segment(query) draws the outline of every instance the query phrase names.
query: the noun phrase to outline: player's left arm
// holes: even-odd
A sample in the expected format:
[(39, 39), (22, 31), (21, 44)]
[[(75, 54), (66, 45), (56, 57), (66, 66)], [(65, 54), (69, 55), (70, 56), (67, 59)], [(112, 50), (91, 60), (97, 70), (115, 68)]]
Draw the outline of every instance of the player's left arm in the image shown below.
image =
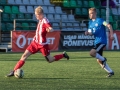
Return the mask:
[(103, 23), (104, 27), (105, 26), (109, 29), (110, 33), (110, 38), (113, 39), (114, 39), (113, 33), (113, 29), (111, 25), (105, 21)]

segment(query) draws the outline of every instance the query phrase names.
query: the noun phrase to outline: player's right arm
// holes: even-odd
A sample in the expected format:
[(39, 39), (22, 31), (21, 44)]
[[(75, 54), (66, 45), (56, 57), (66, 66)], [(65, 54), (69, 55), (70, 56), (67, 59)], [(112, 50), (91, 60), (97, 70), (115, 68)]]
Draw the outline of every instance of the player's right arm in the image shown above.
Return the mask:
[(90, 20), (89, 23), (88, 29), (89, 30), (85, 31), (85, 35), (92, 35), (92, 29), (90, 29)]
[(85, 31), (85, 35), (92, 35), (92, 30), (91, 29), (87, 29), (89, 30)]
[(46, 18), (45, 17), (44, 21), (47, 33), (48, 32), (53, 32), (54, 30), (51, 25), (48, 19)]
[(46, 28), (47, 32), (53, 32), (55, 30), (51, 27), (48, 27)]

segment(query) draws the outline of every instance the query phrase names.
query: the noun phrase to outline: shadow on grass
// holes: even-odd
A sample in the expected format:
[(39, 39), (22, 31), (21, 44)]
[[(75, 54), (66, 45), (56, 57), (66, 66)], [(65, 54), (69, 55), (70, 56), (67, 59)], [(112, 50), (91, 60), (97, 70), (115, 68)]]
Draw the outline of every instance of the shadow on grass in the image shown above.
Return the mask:
[[(18, 61), (20, 59), (8, 59), (2, 58), (4, 59), (0, 58), (0, 61)], [(33, 59), (27, 59), (27, 61), (46, 61), (43, 57), (43, 59), (38, 58), (40, 59), (35, 59), (31, 58)]]
[[(86, 57), (80, 56), (70, 56), (70, 59), (68, 60), (72, 61), (76, 61), (84, 59), (84, 60), (87, 59), (95, 59), (93, 57), (87, 56)], [(6, 57), (8, 58), (4, 57), (0, 57), (0, 61), (18, 61), (19, 59), (20, 58), (16, 58), (16, 59), (12, 57), (13, 58)], [(28, 58), (27, 61), (46, 61), (46, 59), (44, 57), (40, 58), (42, 57), (38, 58)], [(109, 59), (113, 59), (111, 58), (115, 59), (119, 59), (120, 57), (116, 57), (110, 56), (105, 58)], [(65, 58), (62, 60), (60, 61), (65, 61)], [(71, 57), (72, 57), (72, 58), (71, 59)]]
[(57, 79), (55, 80), (60, 79), (73, 79), (71, 78), (21, 78), (24, 79), (38, 79), (36, 80), (40, 79), (44, 79), (46, 80), (53, 79)]
[[(74, 57), (76, 58), (71, 58), (68, 60), (73, 61), (77, 61), (83, 59), (87, 58), (85, 59), (90, 58), (92, 57)], [(43, 58), (39, 58), (33, 59), (35, 58), (29, 59), (28, 57), (27, 61), (45, 61), (47, 60)], [(0, 58), (0, 61), (18, 61), (20, 59), (12, 59), (8, 58), (10, 59), (6, 58), (7, 59), (3, 58)], [(60, 61), (66, 61), (65, 58), (62, 60)], [(77, 58), (79, 59), (76, 59)]]

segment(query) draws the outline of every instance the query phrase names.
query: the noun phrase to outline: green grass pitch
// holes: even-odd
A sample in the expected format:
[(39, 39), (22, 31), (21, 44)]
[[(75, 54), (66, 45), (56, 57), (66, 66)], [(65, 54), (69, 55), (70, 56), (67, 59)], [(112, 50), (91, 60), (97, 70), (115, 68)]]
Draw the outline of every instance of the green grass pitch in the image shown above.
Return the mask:
[[(120, 88), (120, 52), (118, 51), (104, 51), (104, 56), (108, 58), (107, 62), (112, 69), (114, 70), (115, 74), (114, 76), (110, 78), (106, 78), (107, 73), (104, 71), (96, 61), (96, 59), (89, 56), (89, 51), (68, 51), (69, 57), (70, 55), (70, 60), (68, 61), (65, 59), (51, 63), (48, 63), (41, 54), (42, 53), (38, 53), (33, 55), (28, 58), (25, 64), (22, 68), (24, 72), (24, 76), (22, 79), (18, 79), (14, 77), (8, 78), (5, 77), (6, 73), (7, 75), (11, 69), (12, 69), (19, 59), (21, 57), (22, 53), (0, 53), (0, 90), (119, 90)], [(51, 52), (51, 56), (57, 54), (62, 52)]]

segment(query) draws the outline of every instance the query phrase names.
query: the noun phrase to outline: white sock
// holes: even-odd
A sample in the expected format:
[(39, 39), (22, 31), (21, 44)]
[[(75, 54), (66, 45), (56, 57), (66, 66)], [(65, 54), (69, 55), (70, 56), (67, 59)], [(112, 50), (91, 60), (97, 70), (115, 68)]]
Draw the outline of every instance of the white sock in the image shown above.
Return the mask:
[(108, 72), (109, 73), (113, 72), (110, 67), (109, 67), (107, 63), (106, 62), (106, 67), (105, 65), (104, 70)]
[[(107, 63), (106, 62), (106, 66), (104, 68), (105, 71), (109, 73), (113, 72), (110, 67), (109, 67)], [(102, 66), (104, 65), (100, 64), (101, 67), (104, 67)]]
[(96, 54), (96, 59), (100, 59), (98, 60), (103, 61), (106, 59), (104, 57), (97, 53)]

